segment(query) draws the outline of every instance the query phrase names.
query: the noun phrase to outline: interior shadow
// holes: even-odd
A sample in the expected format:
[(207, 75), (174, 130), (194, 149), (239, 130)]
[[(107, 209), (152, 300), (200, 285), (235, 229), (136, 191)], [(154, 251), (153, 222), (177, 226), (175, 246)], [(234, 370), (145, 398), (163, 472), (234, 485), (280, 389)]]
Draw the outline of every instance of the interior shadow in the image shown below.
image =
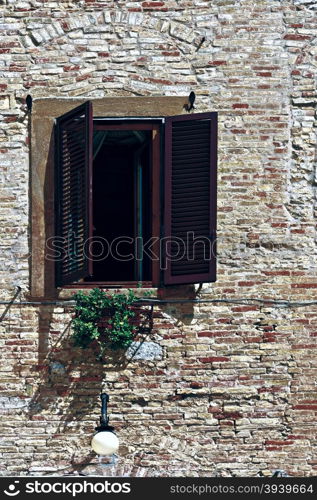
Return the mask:
[(51, 241), (55, 235), (55, 221), (54, 198), (54, 128), (53, 130), (50, 139), (47, 160), (45, 173), (44, 190), (44, 217), (45, 237), (44, 260), (44, 295), (46, 299), (57, 298), (58, 294), (55, 285), (55, 265), (54, 254), (50, 252), (47, 246), (47, 242)]
[(164, 302), (160, 306), (161, 311), (176, 319), (176, 327), (182, 324), (187, 325), (191, 324), (194, 317), (194, 304), (192, 301), (197, 298), (194, 285), (176, 285), (170, 286), (166, 287), (163, 287), (158, 290), (158, 298)]

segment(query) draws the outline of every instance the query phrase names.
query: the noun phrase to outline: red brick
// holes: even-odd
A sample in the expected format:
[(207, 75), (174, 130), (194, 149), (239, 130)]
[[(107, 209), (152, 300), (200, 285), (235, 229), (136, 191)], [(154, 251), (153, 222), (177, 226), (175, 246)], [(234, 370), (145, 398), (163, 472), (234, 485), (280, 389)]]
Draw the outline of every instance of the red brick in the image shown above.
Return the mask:
[(13, 64), (9, 66), (9, 71), (12, 72), (25, 72), (27, 70), (26, 66), (22, 66), (14, 65)]
[(221, 412), (223, 413), (215, 414), (214, 417), (220, 420), (225, 419), (229, 419), (235, 420), (241, 418), (242, 418), (242, 413), (238, 412)]
[(284, 38), (286, 40), (293, 40), (297, 41), (306, 40), (310, 40), (312, 37), (308, 35), (292, 34), (287, 34), (289, 35), (285, 35)]
[(180, 55), (180, 52), (178, 51), (162, 51), (162, 55), (172, 57), (176, 57)]
[(258, 310), (258, 306), (252, 306), (247, 305), (243, 306), (233, 307), (232, 310), (234, 312), (243, 312), (254, 311)]
[(190, 388), (196, 389), (203, 388), (204, 386), (204, 384), (199, 382), (191, 382), (190, 384)]
[(305, 435), (290, 435), (286, 437), (288, 438), (286, 439), (296, 440), (300, 440), (305, 439), (308, 437)]
[(221, 409), (218, 407), (209, 407), (207, 411), (209, 412), (207, 413), (216, 413), (220, 411)]
[(65, 65), (63, 68), (64, 72), (74, 71), (78, 71), (81, 68), (80, 65)]
[(47, 81), (30, 81), (23, 84), (26, 89), (34, 87), (43, 86), (49, 86), (49, 82)]
[(23, 346), (30, 345), (34, 345), (34, 343), (33, 341), (23, 340), (11, 340), (13, 341), (7, 340), (9, 341), (5, 341), (5, 345), (25, 345)]
[(245, 109), (249, 108), (249, 105), (248, 104), (236, 103), (237, 104), (233, 104), (232, 107), (234, 109)]
[(295, 344), (290, 347), (295, 350), (298, 349), (315, 349), (317, 348), (317, 344)]
[(232, 334), (232, 332), (223, 331), (220, 331), (216, 332), (202, 332), (198, 333), (198, 336), (201, 337), (220, 337), (227, 336)]
[(258, 343), (262, 341), (262, 337), (258, 336), (256, 337), (248, 337), (244, 339), (244, 342), (247, 343)]
[(10, 42), (0, 42), (0, 48), (7, 48), (20, 47), (20, 44), (18, 42), (14, 41)]
[(306, 410), (313, 410), (311, 411), (317, 410), (317, 405), (311, 405), (300, 404), (292, 406), (293, 409)]
[(239, 281), (238, 284), (238, 286), (255, 286), (253, 285), (261, 284), (261, 282), (253, 281)]
[(223, 356), (210, 356), (212, 357), (207, 357), (197, 358), (203, 363), (208, 363), (219, 362), (223, 362), (230, 361), (230, 358)]
[(207, 64), (214, 66), (216, 66), (227, 65), (227, 61), (221, 60), (216, 60), (214, 61), (209, 61), (209, 63)]
[(174, 334), (164, 334), (163, 337), (165, 339), (170, 339), (183, 338), (186, 336), (182, 334), (178, 334), (176, 333)]
[(91, 78), (91, 74), (84, 74), (86, 75), (81, 75), (77, 77), (76, 76), (76, 81), (78, 82), (86, 80), (90, 78)]
[(264, 274), (268, 276), (289, 276), (291, 275), (290, 271), (284, 270), (286, 271), (264, 271)]
[(201, 331), (203, 332), (198, 332), (198, 337), (213, 337), (214, 335), (214, 333), (213, 332), (205, 331)]
[(149, 81), (153, 83), (157, 83), (161, 85), (171, 85), (174, 83), (169, 80), (161, 79), (152, 78), (148, 78), (148, 82)]
[(160, 7), (162, 7), (166, 4), (163, 2), (143, 2), (142, 5), (143, 8), (148, 9), (146, 8), (154, 9)]
[(271, 77), (272, 75), (272, 73), (270, 72), (258, 72), (257, 71), (256, 76), (263, 77)]
[(218, 211), (225, 212), (229, 212), (233, 211), (233, 207), (220, 207), (219, 206)]

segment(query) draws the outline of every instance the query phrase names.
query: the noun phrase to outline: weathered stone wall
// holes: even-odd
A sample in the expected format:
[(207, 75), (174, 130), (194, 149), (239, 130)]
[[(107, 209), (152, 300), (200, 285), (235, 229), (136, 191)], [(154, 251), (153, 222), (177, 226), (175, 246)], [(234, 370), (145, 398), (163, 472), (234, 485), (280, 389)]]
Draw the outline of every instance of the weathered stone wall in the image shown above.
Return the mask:
[[(316, 362), (317, 304), (297, 304), (314, 301), (316, 288), (316, 142), (317, 2), (304, 0), (124, 1), (83, 1), (1, 0), (0, 37), (1, 264), (1, 300), (11, 300), (17, 285), (23, 289), (12, 308), (1, 304), (0, 410), (1, 414), (0, 469), (3, 475), (83, 472), (118, 475), (210, 475), (239, 476), (270, 475), (274, 469), (283, 468), (291, 475), (316, 475)], [(218, 110), (219, 116), (219, 237), (218, 282), (204, 286), (199, 297), (229, 301), (194, 305), (171, 304), (155, 309), (154, 329), (145, 347), (135, 356), (113, 356), (106, 365), (97, 364), (91, 351), (83, 354), (69, 343), (71, 308), (23, 303), (29, 296), (29, 182), (32, 166), (29, 161), (30, 134), (24, 96), (42, 97), (164, 96), (186, 96), (193, 89), (197, 96), (195, 111)], [(97, 461), (90, 449), (90, 439), (99, 415), (99, 395), (102, 389), (110, 393), (111, 423), (116, 427), (121, 443), (118, 459), (112, 465)], [(260, 299), (292, 301), (293, 305), (264, 303)]]

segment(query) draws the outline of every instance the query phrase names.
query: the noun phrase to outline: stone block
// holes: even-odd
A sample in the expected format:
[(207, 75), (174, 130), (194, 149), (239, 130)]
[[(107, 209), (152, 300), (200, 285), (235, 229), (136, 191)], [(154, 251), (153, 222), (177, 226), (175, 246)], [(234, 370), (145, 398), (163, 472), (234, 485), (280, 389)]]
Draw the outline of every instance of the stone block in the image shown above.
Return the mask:
[(147, 361), (158, 360), (163, 358), (163, 348), (158, 344), (154, 342), (138, 342), (134, 341), (127, 350), (125, 356), (126, 354), (127, 359), (131, 359), (131, 361), (139, 361), (137, 360)]

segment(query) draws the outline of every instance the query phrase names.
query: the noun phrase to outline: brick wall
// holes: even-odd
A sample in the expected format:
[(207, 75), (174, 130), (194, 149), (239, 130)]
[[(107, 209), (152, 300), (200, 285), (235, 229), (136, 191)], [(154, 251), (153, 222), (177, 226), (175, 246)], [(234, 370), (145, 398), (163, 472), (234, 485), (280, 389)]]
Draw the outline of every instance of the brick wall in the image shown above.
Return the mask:
[[(317, 40), (316, 3), (305, 0), (243, 0), (126, 2), (122, 1), (25, 1), (1, 0), (0, 38), (1, 266), (0, 270), (1, 300), (11, 300), (18, 285), (23, 291), (11, 308), (1, 304), (1, 325), (0, 410), (1, 414), (0, 473), (6, 475), (89, 473), (116, 475), (168, 475), (243, 476), (270, 475), (274, 469), (283, 468), (291, 475), (305, 476), (316, 475), (316, 351), (317, 305), (297, 305), (316, 299), (316, 106)], [(219, 237), (218, 282), (204, 286), (200, 296), (205, 299), (224, 299), (233, 301), (192, 305), (172, 304), (155, 308), (154, 330), (139, 356), (112, 356), (106, 365), (98, 364), (90, 351), (84, 355), (69, 343), (71, 309), (49, 305), (36, 306), (19, 303), (28, 299), (29, 281), (29, 161), (30, 131), (24, 96), (91, 98), (109, 96), (186, 96), (193, 89), (197, 96), (195, 112), (214, 110), (219, 112)], [(112, 463), (95, 458), (89, 443), (100, 412), (99, 397), (101, 389), (109, 391), (111, 419), (121, 441), (118, 458)], [(297, 306), (249, 301), (245, 299), (275, 299), (296, 302)]]

